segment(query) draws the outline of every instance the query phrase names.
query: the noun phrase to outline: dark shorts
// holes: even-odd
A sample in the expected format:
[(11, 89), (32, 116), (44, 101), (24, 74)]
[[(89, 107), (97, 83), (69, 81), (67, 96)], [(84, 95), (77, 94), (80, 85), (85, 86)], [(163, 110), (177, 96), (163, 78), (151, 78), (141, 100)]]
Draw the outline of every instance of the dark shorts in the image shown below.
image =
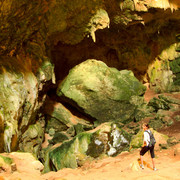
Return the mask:
[(142, 156), (148, 151), (150, 151), (151, 157), (152, 158), (156, 157), (155, 156), (154, 151), (154, 146), (151, 147), (146, 146), (142, 147), (142, 148), (140, 152), (141, 157)]

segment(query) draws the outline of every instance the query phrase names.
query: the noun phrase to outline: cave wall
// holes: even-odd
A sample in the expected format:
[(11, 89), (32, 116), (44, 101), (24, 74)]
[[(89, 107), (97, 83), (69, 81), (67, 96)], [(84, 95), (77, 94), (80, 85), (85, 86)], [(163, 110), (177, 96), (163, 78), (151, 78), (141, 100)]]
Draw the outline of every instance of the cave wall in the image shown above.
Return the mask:
[[(11, 142), (15, 142), (14, 147), (18, 147), (22, 134), (27, 132), (30, 125), (36, 127), (37, 115), (40, 108), (44, 102), (43, 96), (47, 93), (46, 87), (51, 88), (52, 84), (56, 82), (53, 71), (55, 65), (56, 80), (61, 81), (72, 67), (89, 58), (98, 59), (106, 62), (108, 66), (112, 66), (118, 69), (132, 69), (137, 78), (145, 82), (149, 82), (147, 71), (149, 66), (162, 51), (178, 41), (176, 37), (180, 32), (180, 12), (179, 10), (180, 4), (178, 0), (145, 1), (139, 0), (109, 0), (105, 1), (101, 0), (72, 0), (34, 0), (30, 1), (26, 0), (1, 0), (0, 5), (0, 63), (1, 84), (0, 89), (1, 93), (0, 108), (0, 129), (1, 151), (6, 150), (9, 145), (12, 146)], [(8, 128), (8, 144), (4, 139), (4, 133)], [(17, 92), (18, 96), (16, 100), (14, 98)], [(20, 146), (22, 150), (27, 145), (23, 144), (24, 147)], [(7, 83), (7, 76), (10, 80)], [(25, 94), (22, 97), (22, 90)], [(8, 104), (12, 105), (5, 108)], [(10, 140), (15, 137), (14, 141)], [(1, 92), (6, 92), (5, 95)], [(17, 77), (20, 77), (20, 81)]]

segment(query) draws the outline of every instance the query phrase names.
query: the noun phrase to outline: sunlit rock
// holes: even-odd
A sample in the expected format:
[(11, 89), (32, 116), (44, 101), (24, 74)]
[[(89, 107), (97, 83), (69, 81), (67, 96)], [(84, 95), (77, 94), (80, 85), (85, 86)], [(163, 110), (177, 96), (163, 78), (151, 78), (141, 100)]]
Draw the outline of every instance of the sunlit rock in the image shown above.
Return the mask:
[(178, 91), (179, 89), (180, 84), (178, 79), (180, 70), (179, 62), (180, 54), (178, 50), (176, 49), (179, 47), (180, 43), (178, 42), (179, 43), (175, 43), (161, 52), (161, 53), (149, 67), (148, 70), (148, 74), (150, 78), (150, 84), (151, 88), (155, 90), (157, 92), (165, 92)]
[(100, 61), (94, 60), (87, 60), (72, 69), (69, 74), (63, 82), (59, 86), (57, 92), (58, 96), (64, 96), (69, 99), (69, 102), (73, 101), (86, 113), (90, 115), (97, 120), (97, 123), (106, 122), (106, 121), (123, 122), (125, 123), (126, 121), (134, 118), (135, 109), (137, 107), (134, 103), (133, 98), (137, 96), (142, 96), (144, 93), (146, 88), (136, 79), (131, 71), (123, 70), (125, 71), (119, 71), (114, 68), (109, 68), (107, 65)]
[(2, 173), (3, 171), (6, 172), (11, 172), (11, 166), (13, 162), (13, 159), (9, 157), (7, 157), (7, 155), (0, 154), (0, 168)]
[(18, 170), (18, 173), (16, 175), (17, 178), (19, 173), (27, 172), (28, 170), (32, 173), (38, 174), (40, 175), (42, 170), (43, 170), (44, 167), (42, 163), (35, 158), (31, 153), (23, 152), (14, 152), (7, 154), (8, 157), (12, 159), (13, 159), (16, 164)]

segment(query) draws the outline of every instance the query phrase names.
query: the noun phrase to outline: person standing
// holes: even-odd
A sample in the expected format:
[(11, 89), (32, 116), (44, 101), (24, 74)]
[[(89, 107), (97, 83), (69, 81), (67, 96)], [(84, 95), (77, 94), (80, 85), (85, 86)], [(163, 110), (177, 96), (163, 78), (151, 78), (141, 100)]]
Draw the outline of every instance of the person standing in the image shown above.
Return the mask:
[(144, 123), (142, 127), (143, 127), (144, 133), (143, 145), (141, 150), (140, 153), (140, 160), (141, 162), (140, 166), (143, 170), (144, 168), (143, 161), (143, 157), (146, 152), (149, 151), (150, 151), (151, 158), (152, 160), (153, 170), (155, 171), (157, 170), (155, 166), (155, 160), (154, 162), (155, 155), (154, 150), (155, 140), (153, 135), (149, 128), (149, 125), (146, 123)]

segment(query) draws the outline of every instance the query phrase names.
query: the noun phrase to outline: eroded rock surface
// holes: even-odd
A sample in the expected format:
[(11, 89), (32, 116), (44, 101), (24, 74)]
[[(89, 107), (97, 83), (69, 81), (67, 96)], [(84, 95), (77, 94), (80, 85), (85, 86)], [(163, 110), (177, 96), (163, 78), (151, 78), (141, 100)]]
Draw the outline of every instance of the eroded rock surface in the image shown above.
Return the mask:
[(79, 134), (71, 140), (67, 141), (66, 141), (60, 145), (56, 145), (52, 147), (46, 152), (45, 161), (45, 167), (44, 172), (48, 172), (52, 170), (56, 171), (65, 168), (78, 168), (76, 167), (81, 166), (86, 162), (91, 161), (95, 158), (106, 155), (116, 155), (121, 152), (127, 150), (129, 147), (129, 137), (128, 133), (121, 129), (111, 123), (105, 123), (100, 125), (100, 126), (93, 130), (85, 132)]
[(64, 96), (69, 99), (69, 103), (72, 100), (86, 113), (90, 115), (97, 120), (97, 123), (105, 122), (110, 121), (118, 122), (122, 122), (126, 123), (126, 120), (134, 119), (134, 115), (136, 108), (136, 106), (133, 101), (133, 98), (142, 96), (146, 89), (134, 76), (132, 72), (127, 70), (119, 71), (114, 68), (110, 68), (100, 61), (94, 60), (88, 60), (78, 65), (72, 69), (66, 79), (59, 86), (57, 92), (58, 96)]

